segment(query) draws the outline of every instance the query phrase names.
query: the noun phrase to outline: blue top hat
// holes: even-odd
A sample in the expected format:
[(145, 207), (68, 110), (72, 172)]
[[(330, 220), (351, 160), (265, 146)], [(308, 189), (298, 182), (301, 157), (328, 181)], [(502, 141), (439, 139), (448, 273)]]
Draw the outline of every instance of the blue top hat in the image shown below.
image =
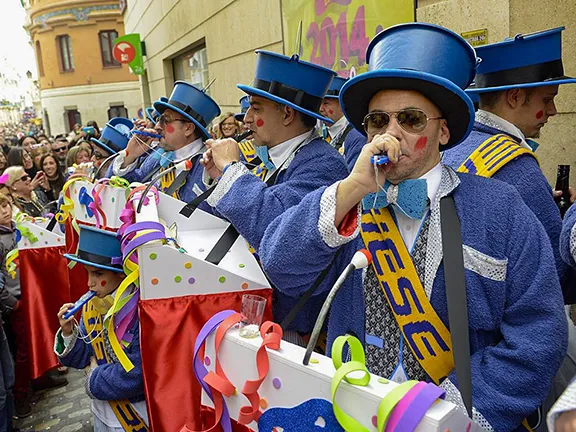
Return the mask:
[(336, 73), (329, 69), (300, 60), (297, 54), (290, 57), (267, 51), (257, 50), (257, 59), (255, 75), (253, 86), (240, 85), (236, 86), (249, 95), (260, 96), (290, 107), (309, 116), (333, 124), (331, 120), (320, 115), (319, 110), (323, 99)]
[(63, 255), (70, 260), (91, 266), (120, 273), (124, 273), (121, 262), (122, 260), (121, 246), (120, 242), (117, 238), (115, 233), (87, 226), (80, 225), (80, 229), (78, 251), (76, 255), (68, 254)]
[(184, 116), (195, 124), (205, 139), (209, 139), (210, 135), (206, 127), (211, 123), (214, 118), (218, 117), (221, 113), (220, 109), (215, 101), (203, 91), (192, 85), (183, 81), (176, 81), (171, 95), (168, 101), (159, 100), (153, 103), (154, 107), (160, 115), (168, 108)]
[(128, 143), (130, 135), (129, 134), (134, 126), (130, 120), (125, 118), (118, 117), (110, 120), (103, 129), (99, 139), (91, 138), (91, 141), (99, 147), (112, 155), (117, 153), (120, 151), (125, 149)]
[[(161, 114), (152, 107), (147, 107), (145, 111), (146, 111), (146, 115), (149, 120), (154, 124), (156, 124), (160, 115)], [(159, 101), (166, 102), (168, 101), (168, 98), (164, 97), (160, 97)]]
[(249, 97), (250, 96), (244, 96), (239, 100), (241, 111), (241, 112), (234, 115), (235, 120), (240, 121), (238, 122), (243, 122), (245, 114), (250, 106)]
[(341, 89), (348, 79), (338, 76), (336, 76), (333, 80), (327, 92), (326, 93), (325, 98), (327, 98), (338, 99), (340, 94)]
[(482, 60), (479, 65), (474, 85), (468, 91), (472, 93), (479, 93), (506, 90), (516, 88), (526, 88), (542, 86), (576, 83), (576, 78), (565, 77), (562, 62), (562, 33), (564, 26), (540, 32), (526, 35), (520, 34), (511, 39), (492, 44), (481, 46), (476, 49), (478, 55)]
[(369, 101), (381, 90), (414, 90), (424, 95), (438, 107), (447, 121), (451, 139), (440, 150), (444, 150), (457, 144), (467, 137), (473, 127), (474, 111), (473, 104), (464, 91), (472, 81), (476, 73), (477, 58), (474, 50), (462, 37), (451, 31), (439, 26), (423, 23), (409, 23), (391, 27), (379, 33), (369, 44), (366, 55), (370, 70), (351, 79), (341, 88), (340, 101), (345, 116), (356, 129), (364, 134), (363, 120), (368, 111)]

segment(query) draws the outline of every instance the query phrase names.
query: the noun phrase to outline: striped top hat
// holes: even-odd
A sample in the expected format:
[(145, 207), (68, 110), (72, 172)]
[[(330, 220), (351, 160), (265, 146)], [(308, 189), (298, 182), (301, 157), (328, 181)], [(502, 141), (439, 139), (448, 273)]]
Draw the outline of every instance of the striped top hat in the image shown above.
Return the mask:
[(221, 114), (220, 108), (214, 100), (202, 90), (189, 83), (182, 81), (176, 81), (172, 93), (167, 101), (161, 100), (154, 102), (153, 106), (158, 113), (162, 115), (166, 109), (170, 109), (180, 114), (193, 123), (200, 130), (202, 137), (209, 140), (210, 136), (207, 127), (212, 121)]
[(260, 96), (281, 104), (289, 106), (295, 110), (309, 116), (333, 124), (331, 120), (322, 116), (319, 111), (323, 99), (336, 73), (329, 69), (300, 60), (299, 56), (295, 54), (291, 57), (267, 51), (257, 50), (257, 58), (254, 82), (252, 86), (243, 85), (239, 84), (237, 87), (249, 95)]

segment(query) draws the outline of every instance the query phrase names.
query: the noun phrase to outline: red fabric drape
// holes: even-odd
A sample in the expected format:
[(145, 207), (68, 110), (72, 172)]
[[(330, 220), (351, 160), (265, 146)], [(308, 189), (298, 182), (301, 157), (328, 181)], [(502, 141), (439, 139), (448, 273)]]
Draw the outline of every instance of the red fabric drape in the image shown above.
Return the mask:
[(142, 363), (145, 388), (151, 431), (177, 432), (186, 424), (191, 430), (200, 430), (202, 426), (201, 405), (201, 388), (194, 375), (192, 365), (194, 344), (198, 333), (206, 321), (216, 313), (228, 309), (240, 311), (242, 294), (256, 294), (268, 299), (264, 317), (264, 321), (272, 319), (272, 289), (267, 289), (204, 295), (196, 295), (164, 299), (141, 300), (139, 306)]
[(57, 357), (53, 352), (54, 336), (59, 327), (57, 314), (62, 304), (70, 302), (70, 296), (67, 261), (63, 256), (65, 252), (65, 245), (57, 247), (51, 247), (32, 249), (24, 249), (19, 251), (20, 280), (22, 295), (22, 305), (27, 323), (28, 331), (29, 355), (32, 379), (40, 377), (48, 370), (59, 365)]

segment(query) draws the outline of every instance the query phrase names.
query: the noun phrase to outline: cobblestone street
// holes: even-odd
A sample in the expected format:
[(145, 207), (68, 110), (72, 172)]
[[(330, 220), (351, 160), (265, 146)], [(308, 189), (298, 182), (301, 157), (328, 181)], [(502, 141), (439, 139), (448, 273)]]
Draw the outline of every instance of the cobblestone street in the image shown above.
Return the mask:
[(75, 432), (79, 431), (84, 432), (92, 431), (92, 416), (90, 410), (90, 401), (84, 390), (84, 372), (73, 369), (69, 369), (67, 376), (69, 384), (65, 387), (35, 393), (32, 406), (32, 416), (16, 421), (15, 425), (23, 431), (42, 431)]

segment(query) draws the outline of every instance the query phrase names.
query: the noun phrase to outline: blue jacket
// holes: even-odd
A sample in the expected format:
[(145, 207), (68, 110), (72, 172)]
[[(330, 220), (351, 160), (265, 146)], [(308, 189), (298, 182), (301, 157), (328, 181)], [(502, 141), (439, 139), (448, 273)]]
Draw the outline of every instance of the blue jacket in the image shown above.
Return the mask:
[[(513, 187), (501, 182), (469, 175), (457, 175), (461, 182), (452, 193), (461, 223), (463, 244), (478, 252), (472, 266), (468, 264), (465, 271), (469, 315), (473, 397), (474, 406), (498, 432), (514, 430), (526, 416), (534, 411), (545, 397), (566, 351), (567, 343), (567, 328), (561, 293), (551, 248), (542, 226)], [(325, 294), (350, 261), (354, 253), (365, 245), (359, 236), (340, 247), (329, 247), (323, 234), (334, 216), (325, 210), (331, 188), (318, 190), (305, 197), (301, 204), (288, 210), (269, 226), (261, 243), (260, 257), (267, 275), (278, 288), (289, 295), (297, 296), (305, 292), (315, 278), (332, 261), (337, 250), (341, 250), (326, 281), (320, 288), (318, 294)], [(328, 325), (329, 348), (337, 336), (350, 333), (365, 341), (365, 303), (362, 271), (356, 271), (344, 283), (332, 304)], [(432, 282), (431, 303), (443, 322), (449, 327), (446, 302), (444, 267), (439, 251), (437, 270), (430, 273)], [(503, 281), (490, 276), (490, 270), (505, 271)], [(455, 375), (453, 371), (448, 378), (456, 385)], [(429, 245), (439, 236), (429, 235)], [(426, 263), (432, 257), (431, 253), (426, 255)]]
[[(576, 273), (565, 264), (560, 256), (559, 245), (560, 232), (562, 228), (562, 220), (557, 206), (554, 201), (551, 188), (535, 158), (528, 155), (521, 155), (501, 168), (493, 177), (514, 186), (526, 204), (541, 222), (548, 235), (551, 243), (566, 305), (576, 303), (576, 289), (570, 289), (576, 280)], [(443, 153), (443, 163), (457, 170), (464, 161), (486, 140), (493, 135), (506, 133), (475, 121), (473, 130), (466, 140), (457, 146)], [(516, 142), (518, 138), (510, 135)]]
[[(200, 163), (200, 159), (202, 155), (198, 155), (192, 159), (193, 166), (191, 170), (189, 171), (185, 182), (179, 189), (179, 196), (181, 201), (188, 202), (194, 199), (197, 195), (196, 190), (204, 191), (205, 187), (202, 180), (203, 171), (203, 167)], [(159, 166), (159, 159), (155, 157), (155, 153), (151, 153), (148, 157), (146, 157), (140, 166), (123, 176), (128, 182), (143, 182), (146, 177), (152, 172), (156, 171)], [(114, 176), (112, 164), (107, 173), (108, 177)], [(159, 182), (157, 182), (157, 187), (159, 187)]]
[(352, 170), (358, 158), (363, 147), (367, 142), (367, 137), (363, 135), (354, 128), (353, 128), (346, 137), (343, 147), (344, 147), (344, 155), (346, 163), (350, 171)]
[(566, 213), (563, 221), (563, 225), (560, 240), (560, 252), (563, 260), (572, 267), (576, 267), (575, 256), (576, 258), (576, 205), (572, 205), (570, 209)]
[[(130, 372), (126, 372), (121, 364), (116, 361), (109, 364), (104, 361), (98, 361), (98, 367), (92, 370), (87, 379), (87, 390), (93, 398), (106, 401), (127, 399), (134, 403), (145, 399), (140, 350), (139, 331), (139, 322), (136, 317), (136, 322), (128, 331), (134, 336), (132, 341), (125, 351), (128, 357), (135, 366)], [(63, 365), (79, 369), (83, 369), (90, 365), (90, 358), (95, 356), (92, 344), (87, 344), (77, 338), (71, 342), (72, 347), (69, 346), (59, 358)], [(109, 357), (114, 358), (107, 337), (108, 333), (104, 332), (106, 348)], [(82, 319), (80, 322), (80, 334), (86, 335), (86, 330)], [(56, 345), (58, 345), (61, 329), (56, 336)]]
[[(277, 217), (293, 206), (297, 205), (307, 194), (348, 176), (348, 170), (341, 155), (326, 142), (319, 138), (303, 146), (295, 153), (293, 160), (282, 167), (274, 185), (268, 186), (243, 166), (229, 168), (222, 177), (218, 186), (208, 201), (212, 204), (216, 203), (214, 207), (218, 214), (230, 221), (238, 231), (255, 250), (259, 251), (261, 240), (267, 227)], [(293, 322), (289, 329), (305, 333), (311, 331), (314, 324), (314, 318), (322, 304), (322, 299), (313, 299)], [(280, 323), (299, 299), (280, 288), (274, 294), (273, 312), (275, 321)]]

